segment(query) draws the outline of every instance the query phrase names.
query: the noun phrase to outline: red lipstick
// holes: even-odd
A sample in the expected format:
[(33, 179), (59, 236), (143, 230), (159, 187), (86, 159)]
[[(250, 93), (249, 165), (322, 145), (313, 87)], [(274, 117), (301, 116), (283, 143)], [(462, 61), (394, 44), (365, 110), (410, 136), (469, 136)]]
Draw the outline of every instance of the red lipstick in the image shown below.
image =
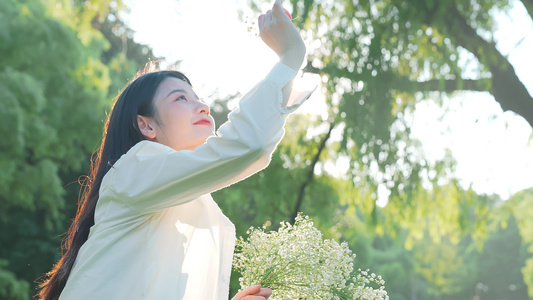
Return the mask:
[(195, 125), (211, 125), (211, 121), (207, 119), (203, 118), (204, 119), (201, 119), (193, 123)]

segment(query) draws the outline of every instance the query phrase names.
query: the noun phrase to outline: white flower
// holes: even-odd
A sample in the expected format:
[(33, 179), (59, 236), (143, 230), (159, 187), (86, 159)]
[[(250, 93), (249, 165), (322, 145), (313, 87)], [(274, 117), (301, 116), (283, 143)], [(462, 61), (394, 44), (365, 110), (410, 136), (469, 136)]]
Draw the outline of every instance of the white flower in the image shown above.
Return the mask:
[[(237, 241), (233, 267), (243, 275), (239, 280), (241, 288), (257, 284), (271, 288), (273, 292), (271, 299), (291, 298), (296, 299), (378, 299), (382, 300), (389, 299), (385, 290), (383, 278), (374, 274), (368, 275), (369, 271), (353, 270), (353, 263), (355, 256), (344, 241), (341, 245), (334, 240), (324, 240), (320, 231), (314, 227), (308, 216), (303, 217), (299, 214), (294, 225), (281, 221), (278, 231), (265, 232), (267, 225), (259, 229), (251, 228), (247, 231), (248, 237), (245, 241), (241, 236)], [(370, 287), (370, 282), (378, 288)]]

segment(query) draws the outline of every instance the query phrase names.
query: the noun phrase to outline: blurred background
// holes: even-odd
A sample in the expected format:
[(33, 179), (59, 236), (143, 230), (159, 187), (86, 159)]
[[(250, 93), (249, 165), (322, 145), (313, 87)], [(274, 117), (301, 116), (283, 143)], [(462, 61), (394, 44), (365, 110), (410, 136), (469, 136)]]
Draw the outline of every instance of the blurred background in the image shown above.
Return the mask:
[[(250, 227), (270, 223), (273, 230), (281, 220), (291, 221), (298, 212), (311, 216), (325, 237), (347, 242), (357, 255), (355, 266), (383, 275), (391, 300), (500, 299), (533, 299), (533, 148), (531, 144), (533, 119), (533, 1), (529, 0), (294, 0), (283, 3), (307, 43), (308, 58), (298, 78), (304, 85), (319, 81), (318, 91), (286, 123), (286, 134), (267, 169), (242, 182), (213, 194), (225, 214), (235, 223), (238, 237)], [(61, 237), (74, 217), (83, 176), (89, 172), (91, 154), (98, 147), (106, 114), (117, 94), (149, 60), (161, 60), (163, 65), (176, 65), (189, 76), (198, 94), (209, 104), (219, 126), (242, 94), (263, 78), (277, 59), (257, 36), (256, 17), (274, 1), (248, 0), (0, 0), (0, 263), (0, 299), (30, 299), (36, 292), (36, 282), (59, 258)], [(232, 295), (238, 290), (237, 273), (232, 278)]]

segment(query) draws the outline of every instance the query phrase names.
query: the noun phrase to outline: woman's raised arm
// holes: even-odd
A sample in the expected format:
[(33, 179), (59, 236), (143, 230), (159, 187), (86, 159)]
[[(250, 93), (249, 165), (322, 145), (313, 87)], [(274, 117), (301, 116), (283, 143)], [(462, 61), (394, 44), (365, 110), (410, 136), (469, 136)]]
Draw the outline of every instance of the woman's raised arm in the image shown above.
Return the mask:
[(279, 55), (280, 61), (265, 78), (240, 100), (239, 108), (229, 114), (229, 122), (221, 126), (217, 135), (209, 138), (206, 143), (197, 147), (194, 151), (186, 150), (176, 151), (166, 146), (152, 142), (144, 141), (135, 146), (116, 163), (106, 176), (101, 189), (101, 202), (105, 202), (106, 196), (110, 199), (120, 199), (140, 213), (149, 213), (190, 201), (204, 194), (212, 192), (241, 180), (261, 170), (269, 164), (272, 153), (284, 134), (285, 115), (298, 107), (309, 94), (305, 96), (293, 106), (285, 107), (291, 88), (290, 83), (296, 74), (305, 56), (305, 47), (299, 33), (281, 7), (281, 1), (277, 0), (272, 9), (259, 17), (261, 36), (265, 43)]
[[(285, 13), (281, 5), (283, 0), (276, 0), (272, 9), (259, 16), (258, 21), (260, 36), (267, 46), (273, 50), (278, 56), (281, 62), (286, 65), (295, 70), (299, 70), (303, 62), (306, 52), (306, 48), (302, 38), (289, 17)], [(283, 107), (287, 105), (292, 89), (293, 79), (283, 89), (283, 99), (281, 104)]]

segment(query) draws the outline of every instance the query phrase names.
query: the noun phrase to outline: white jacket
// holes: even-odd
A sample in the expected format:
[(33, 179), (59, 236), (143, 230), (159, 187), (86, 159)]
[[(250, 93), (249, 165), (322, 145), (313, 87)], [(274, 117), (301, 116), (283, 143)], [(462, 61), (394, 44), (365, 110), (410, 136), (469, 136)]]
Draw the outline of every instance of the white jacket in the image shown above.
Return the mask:
[(281, 107), (282, 99), (281, 89), (295, 76), (296, 71), (278, 62), (266, 77), (241, 99), (238, 109), (230, 113), (228, 122), (221, 126), (216, 136), (208, 138), (205, 144), (199, 146), (193, 151), (187, 150), (177, 151), (156, 142), (144, 141), (138, 143), (119, 159), (103, 178), (95, 214), (95, 224), (91, 229), (89, 238), (81, 248), (60, 299), (84, 300), (127, 299), (228, 299), (228, 293), (235, 237), (235, 227), (211, 198), (210, 193), (239, 181), (263, 169), (269, 164), (272, 153), (284, 134), (285, 115), (296, 109), (310, 94), (298, 98), (290, 97), (287, 107)]

